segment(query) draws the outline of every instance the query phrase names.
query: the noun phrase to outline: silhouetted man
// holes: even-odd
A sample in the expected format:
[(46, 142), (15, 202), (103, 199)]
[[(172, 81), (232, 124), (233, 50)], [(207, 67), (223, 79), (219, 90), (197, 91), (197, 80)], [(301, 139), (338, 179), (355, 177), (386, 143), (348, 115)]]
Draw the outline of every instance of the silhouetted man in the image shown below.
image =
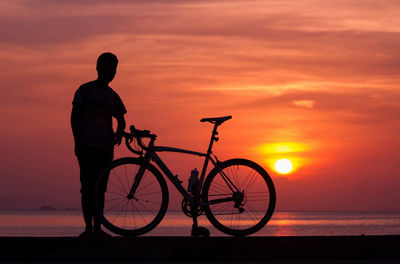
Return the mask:
[[(121, 99), (115, 91), (108, 86), (115, 76), (118, 62), (117, 57), (111, 53), (104, 53), (99, 56), (96, 69), (99, 77), (94, 81), (89, 82), (81, 85), (74, 95), (71, 117), (71, 125), (75, 142), (75, 154), (77, 157), (80, 169), (81, 195), (82, 208), (86, 229), (79, 237), (100, 236), (110, 236), (102, 231), (100, 222), (96, 217), (94, 201), (94, 189), (98, 178), (108, 163), (113, 160), (114, 144), (120, 145), (123, 132), (126, 126), (124, 116), (126, 110)], [(112, 116), (118, 121), (117, 131), (114, 133), (112, 126)], [(104, 193), (107, 187), (105, 182), (103, 194), (99, 197), (100, 205), (104, 207)]]

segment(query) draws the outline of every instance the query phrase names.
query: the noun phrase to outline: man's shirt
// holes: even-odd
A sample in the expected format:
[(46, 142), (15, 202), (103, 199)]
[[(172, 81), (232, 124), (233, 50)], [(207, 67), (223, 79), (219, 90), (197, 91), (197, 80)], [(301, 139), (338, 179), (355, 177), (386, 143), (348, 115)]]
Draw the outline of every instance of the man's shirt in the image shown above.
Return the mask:
[(121, 99), (117, 93), (108, 86), (104, 87), (99, 86), (95, 81), (91, 81), (80, 86), (76, 92), (72, 103), (74, 107), (79, 108), (79, 119), (78, 124), (79, 138), (79, 142), (75, 142), (76, 144), (105, 149), (112, 149), (114, 146), (114, 132), (112, 126), (112, 117), (121, 117), (127, 112)]

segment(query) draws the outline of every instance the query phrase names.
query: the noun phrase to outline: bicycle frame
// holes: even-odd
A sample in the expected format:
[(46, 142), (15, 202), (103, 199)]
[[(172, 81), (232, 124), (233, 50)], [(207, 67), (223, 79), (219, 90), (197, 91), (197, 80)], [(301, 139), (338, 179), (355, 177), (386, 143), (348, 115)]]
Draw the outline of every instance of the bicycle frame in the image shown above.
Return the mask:
[[(163, 161), (157, 153), (158, 152), (173, 152), (199, 156), (205, 158), (196, 192), (194, 193), (197, 200), (200, 196), (209, 161), (216, 167), (218, 167), (219, 160), (214, 154), (215, 159), (211, 156), (213, 143), (219, 139), (215, 136), (218, 135), (217, 128), (219, 124), (215, 124), (212, 133), (210, 142), (207, 153), (203, 153), (184, 149), (162, 146), (154, 146), (155, 137), (151, 138), (148, 148), (143, 158), (143, 162), (137, 174), (133, 185), (128, 196), (128, 197), (133, 198), (136, 190), (150, 160), (154, 161), (181, 194), (191, 203), (193, 202), (193, 198), (182, 185), (182, 181), (179, 180), (177, 175), (175, 176)], [(233, 192), (239, 190), (225, 174), (222, 170), (220, 172), (223, 178)], [(200, 207), (206, 204), (213, 204), (222, 202), (233, 201), (232, 197), (228, 198), (218, 199), (206, 202), (199, 202)], [(234, 189), (231, 188), (232, 185)]]
[(154, 151), (151, 156), (152, 160), (154, 161), (167, 177), (174, 185), (177, 189), (186, 199), (190, 200), (190, 195), (182, 185), (182, 181), (178, 180), (177, 174), (175, 177), (174, 175), (156, 152), (170, 152), (181, 153), (200, 156), (201, 157), (205, 157), (205, 160), (200, 177), (200, 191), (205, 177), (205, 173), (207, 169), (208, 162), (210, 159), (214, 166), (217, 164), (217, 161), (212, 158), (210, 154), (203, 153), (182, 149), (170, 147), (154, 146)]

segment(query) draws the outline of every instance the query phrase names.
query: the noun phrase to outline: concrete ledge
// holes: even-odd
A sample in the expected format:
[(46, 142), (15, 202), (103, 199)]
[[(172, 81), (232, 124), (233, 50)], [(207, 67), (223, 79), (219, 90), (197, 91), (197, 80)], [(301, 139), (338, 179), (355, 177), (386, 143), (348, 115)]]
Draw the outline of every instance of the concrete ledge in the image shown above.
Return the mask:
[(144, 260), (256, 260), (279, 259), (400, 259), (400, 236), (324, 236), (322, 237), (246, 237), (242, 238), (230, 237), (215, 237), (203, 238), (181, 237), (141, 237), (131, 238), (115, 237), (107, 239), (80, 239), (73, 237), (0, 237), (0, 261), (111, 261)]

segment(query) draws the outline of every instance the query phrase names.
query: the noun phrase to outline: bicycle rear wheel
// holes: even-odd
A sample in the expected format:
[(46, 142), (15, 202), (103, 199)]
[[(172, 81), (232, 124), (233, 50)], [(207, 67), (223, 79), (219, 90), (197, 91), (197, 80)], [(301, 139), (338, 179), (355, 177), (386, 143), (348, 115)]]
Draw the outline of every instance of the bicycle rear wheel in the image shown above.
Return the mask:
[[(133, 198), (129, 199), (128, 195), (135, 179), (137, 173), (142, 163), (138, 158), (122, 158), (112, 162), (99, 178), (96, 187), (96, 191), (95, 198), (97, 213), (103, 225), (110, 231), (123, 236), (137, 236), (148, 232), (157, 226), (164, 216), (167, 210), (169, 197), (166, 183), (160, 172), (153, 165), (149, 164), (140, 182), (136, 192)], [(104, 207), (101, 205), (104, 198)]]
[(267, 172), (259, 165), (251, 161), (243, 159), (232, 159), (220, 163), (210, 172), (205, 181), (202, 196), (204, 202), (209, 204), (204, 207), (206, 216), (213, 225), (220, 231), (233, 236), (243, 236), (252, 234), (258, 231), (265, 226), (271, 217), (275, 208), (276, 196), (275, 189), (272, 181)]

